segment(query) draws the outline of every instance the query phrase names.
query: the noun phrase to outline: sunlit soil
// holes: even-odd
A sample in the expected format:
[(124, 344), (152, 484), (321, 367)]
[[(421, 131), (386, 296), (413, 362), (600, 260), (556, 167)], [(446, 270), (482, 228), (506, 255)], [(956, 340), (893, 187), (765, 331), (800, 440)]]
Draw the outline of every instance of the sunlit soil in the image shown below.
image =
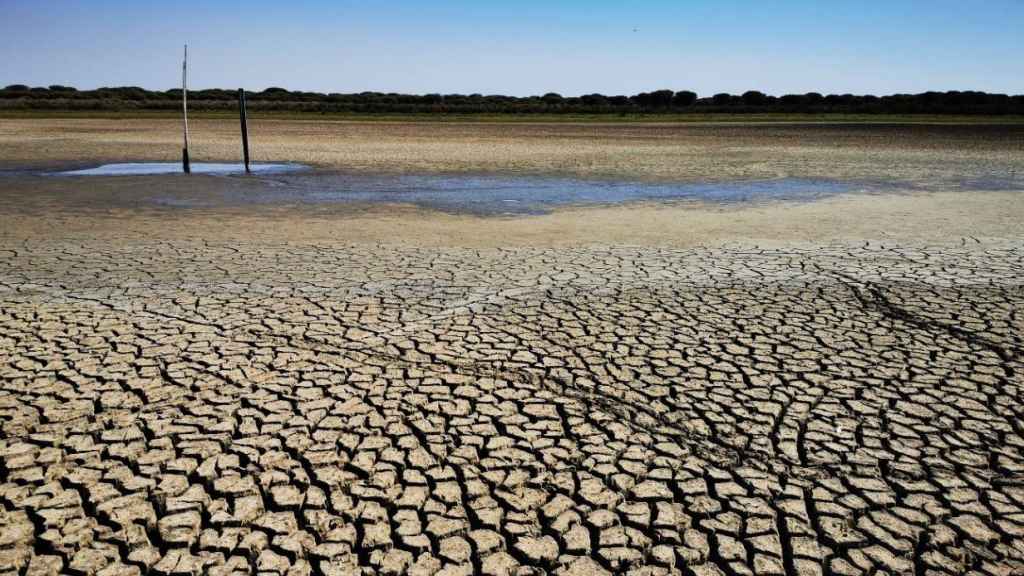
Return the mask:
[[(392, 204), (156, 205), (151, 198), (194, 199), (249, 190), (245, 177), (195, 176), (52, 177), (14, 171), (0, 177), (0, 570), (34, 574), (366, 573), (779, 574), (1011, 574), (1024, 568), (1024, 415), (1020, 400), (1024, 365), (1024, 204), (1019, 190), (980, 191), (948, 185), (957, 178), (1012, 177), (1022, 164), (1021, 141), (1001, 136), (793, 131), (680, 133), (675, 127), (593, 127), (319, 125), (290, 123), (260, 138), (262, 159), (366, 170), (503, 170), (703, 181), (755, 177), (868, 177), (916, 182), (919, 188), (875, 195), (839, 194), (809, 202), (650, 202), (601, 207), (560, 207), (546, 214), (494, 217)], [(173, 125), (0, 122), (2, 166), (64, 167), (127, 160), (172, 160)], [(196, 149), (213, 160), (232, 161), (228, 125), (200, 122), (196, 134), (218, 135)]]

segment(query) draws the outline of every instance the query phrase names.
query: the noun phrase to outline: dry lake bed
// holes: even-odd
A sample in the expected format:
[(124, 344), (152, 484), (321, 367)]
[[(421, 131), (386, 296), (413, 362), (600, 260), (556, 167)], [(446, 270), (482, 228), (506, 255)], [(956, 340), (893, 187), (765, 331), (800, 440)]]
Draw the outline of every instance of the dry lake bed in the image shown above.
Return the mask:
[[(172, 161), (177, 125), (164, 120), (0, 120), (0, 572), (23, 574), (965, 574), (1024, 574), (1024, 128), (1015, 126), (514, 124), (254, 121), (252, 135), (257, 161), (299, 163), (308, 169), (255, 175), (57, 175), (106, 163)], [(212, 162), (237, 160), (232, 121), (196, 121), (194, 158)]]

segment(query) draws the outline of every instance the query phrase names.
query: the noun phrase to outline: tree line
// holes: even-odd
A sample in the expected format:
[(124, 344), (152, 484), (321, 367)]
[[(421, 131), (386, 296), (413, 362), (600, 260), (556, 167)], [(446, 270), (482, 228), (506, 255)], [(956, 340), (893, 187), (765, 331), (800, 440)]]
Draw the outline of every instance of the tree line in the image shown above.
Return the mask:
[[(1024, 114), (1024, 95), (995, 94), (976, 91), (925, 92), (917, 94), (869, 95), (805, 93), (776, 96), (752, 90), (738, 95), (723, 93), (702, 97), (691, 91), (658, 90), (629, 96), (594, 94), (566, 97), (556, 93), (522, 97), (474, 94), (433, 94), (417, 95), (371, 92), (346, 94), (291, 91), (278, 87), (271, 87), (261, 91), (246, 92), (249, 107), (255, 110), (324, 113), (391, 114), (606, 114), (612, 115), (683, 113), (798, 113), (988, 115)], [(67, 86), (32, 87), (25, 85), (10, 85), (0, 90), (0, 109), (53, 110), (173, 110), (180, 106), (181, 90), (152, 91), (137, 87), (106, 87), (93, 90), (80, 90)], [(208, 89), (189, 91), (190, 108), (202, 111), (233, 110), (236, 105), (237, 90)]]

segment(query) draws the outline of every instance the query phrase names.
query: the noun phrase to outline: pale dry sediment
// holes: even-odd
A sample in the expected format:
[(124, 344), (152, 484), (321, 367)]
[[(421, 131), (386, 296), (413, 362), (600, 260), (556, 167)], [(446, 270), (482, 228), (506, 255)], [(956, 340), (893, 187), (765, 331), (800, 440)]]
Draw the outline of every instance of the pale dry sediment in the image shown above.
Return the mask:
[(28, 239), (0, 247), (0, 567), (34, 574), (409, 573), (675, 573), (844, 574), (874, 573), (1003, 574), (1024, 568), (1022, 384), (1024, 243), (969, 242), (960, 246), (835, 244), (771, 250), (747, 248), (436, 248), (366, 244), (126, 240), (110, 237), (90, 240)]
[[(403, 122), (363, 122), (253, 119), (251, 130), (252, 153), (255, 161), (308, 163), (319, 167), (357, 171), (418, 172), (492, 171), (526, 173), (554, 173), (588, 177), (620, 177), (663, 180), (716, 180), (788, 177), (892, 179), (910, 182), (930, 182), (980, 175), (1021, 174), (1024, 149), (1024, 126), (735, 125), (552, 123), (547, 124)], [(173, 119), (0, 119), (0, 163), (12, 166), (150, 160), (175, 161), (180, 158), (180, 125)], [(198, 119), (193, 122), (192, 156), (198, 161), (229, 161), (241, 158), (237, 122)]]

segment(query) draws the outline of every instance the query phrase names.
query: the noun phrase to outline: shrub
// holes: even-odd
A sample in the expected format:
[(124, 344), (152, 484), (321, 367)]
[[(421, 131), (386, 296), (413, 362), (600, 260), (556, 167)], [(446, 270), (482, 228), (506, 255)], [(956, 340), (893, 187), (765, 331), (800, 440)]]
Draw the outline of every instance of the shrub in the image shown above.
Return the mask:
[(691, 91), (680, 91), (675, 93), (672, 99), (672, 104), (677, 107), (688, 107), (693, 105), (697, 100), (697, 94)]

